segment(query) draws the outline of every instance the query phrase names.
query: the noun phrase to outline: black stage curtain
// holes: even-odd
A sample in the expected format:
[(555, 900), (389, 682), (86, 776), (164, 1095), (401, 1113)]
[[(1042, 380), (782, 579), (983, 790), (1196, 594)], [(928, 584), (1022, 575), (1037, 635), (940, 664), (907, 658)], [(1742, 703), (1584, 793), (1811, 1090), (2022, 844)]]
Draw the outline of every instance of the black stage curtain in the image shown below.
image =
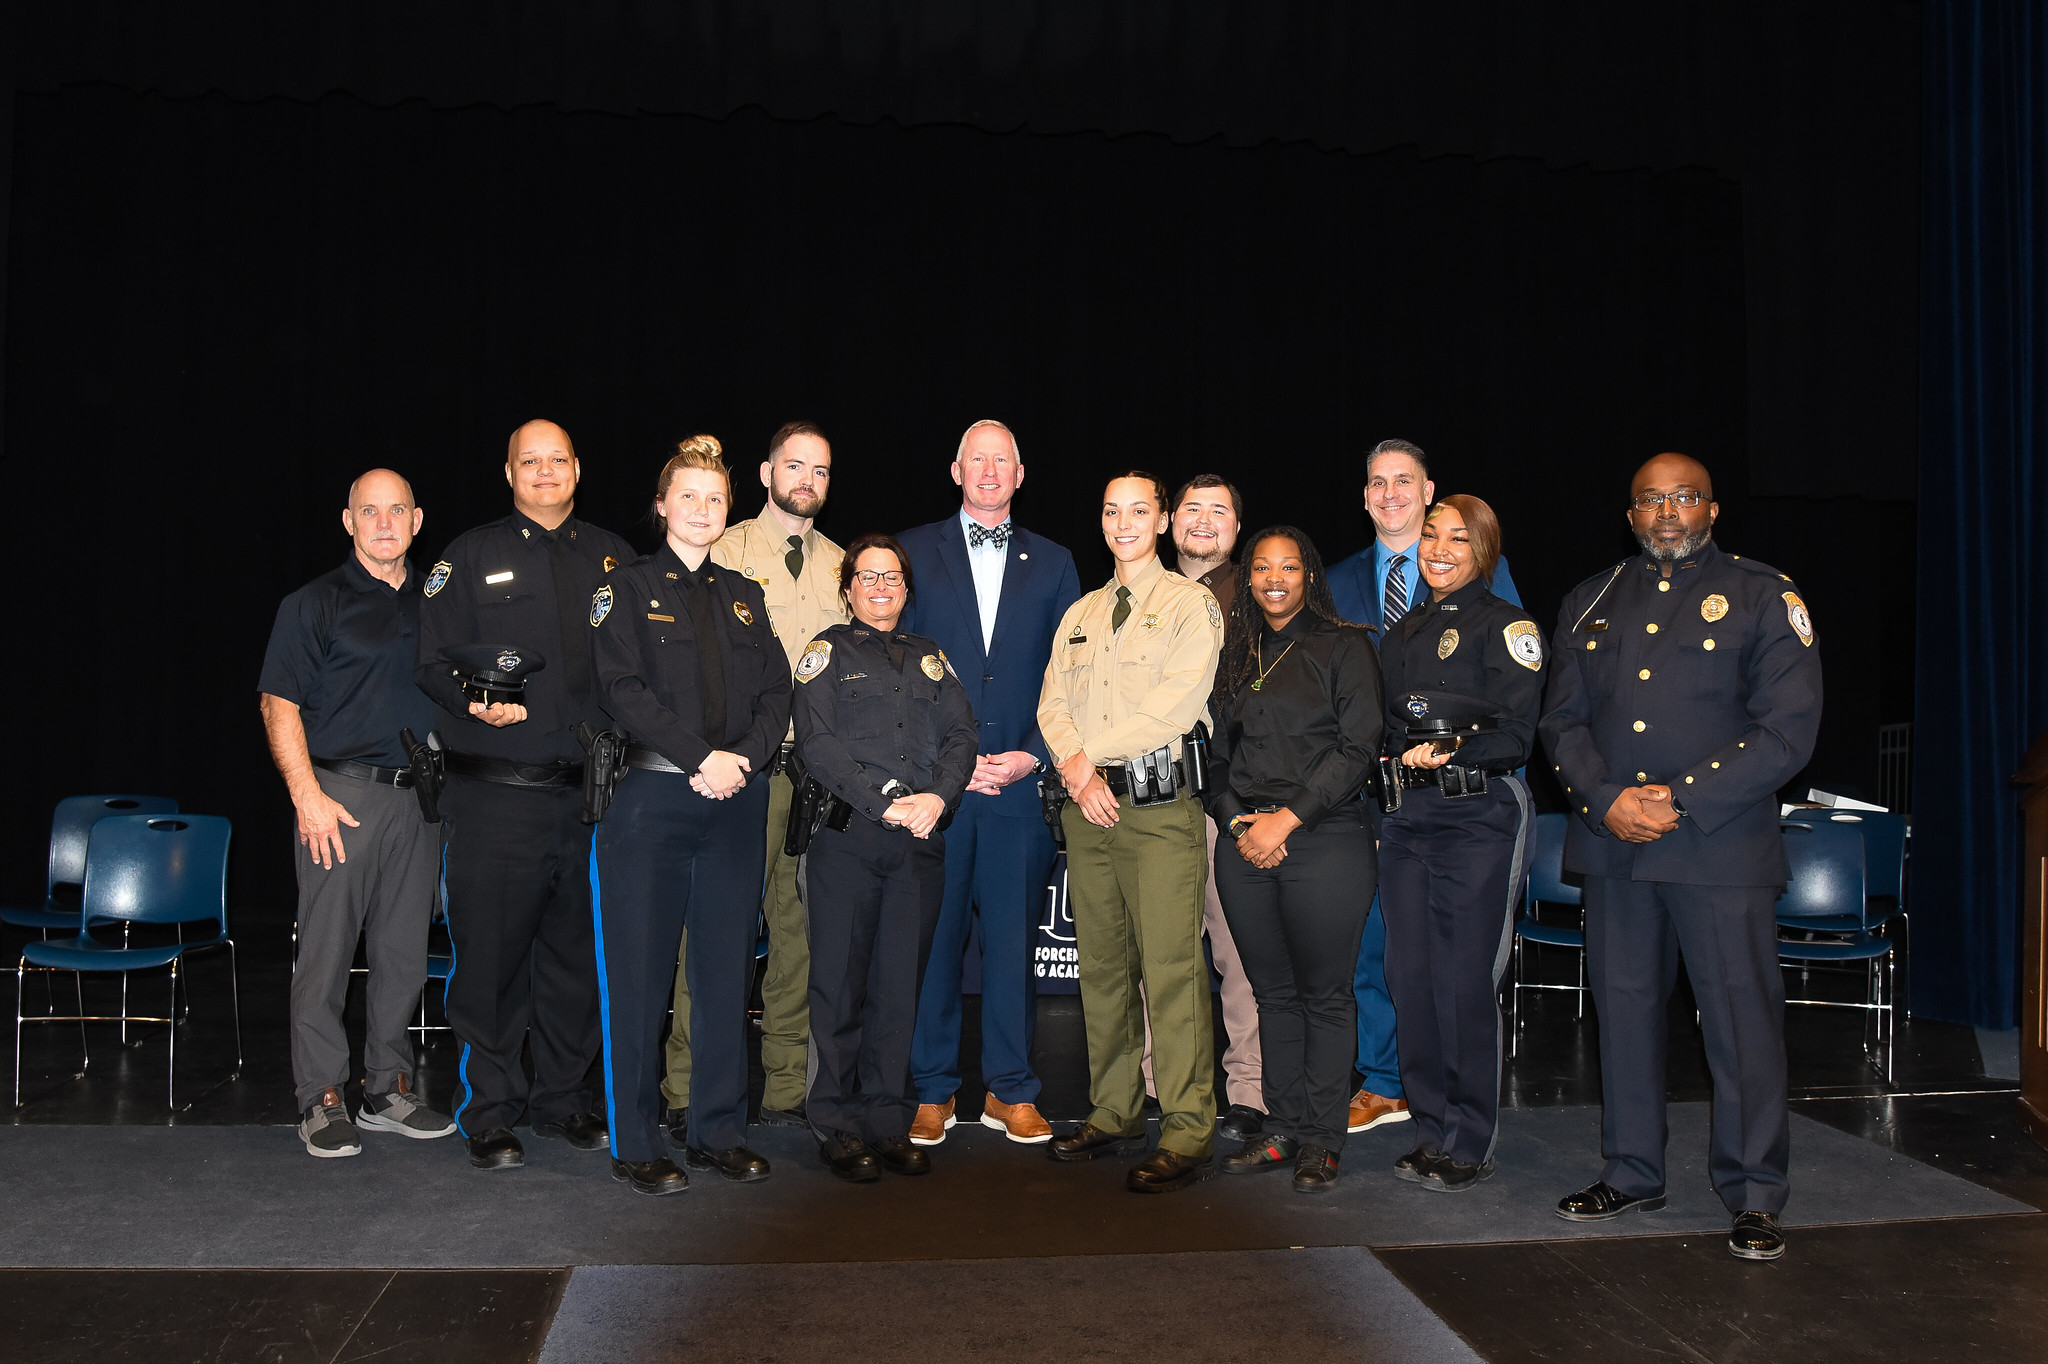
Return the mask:
[(1440, 491), (1477, 491), (1500, 511), (1517, 580), (1546, 630), (1567, 587), (1630, 552), (1622, 514), (1628, 470), (1658, 448), (1696, 451), (1722, 470), (1723, 542), (1795, 574), (1821, 622), (1835, 684), (1818, 775), (1855, 781), (1870, 767), (1884, 656), (1883, 565), (1843, 561), (1843, 522), (1910, 535), (1909, 507), (1752, 496), (1740, 469), (1746, 417), (1744, 230), (1740, 187), (1713, 172), (1547, 168), (1531, 160), (1175, 143), (1162, 136), (995, 134), (957, 126), (589, 113), (292, 99), (170, 98), (101, 84), (20, 98), (14, 174), (11, 451), (36, 517), (24, 533), (30, 561), (62, 566), (61, 589), (16, 596), (15, 646), (39, 665), (9, 671), (8, 690), (29, 772), (8, 785), (7, 865), (33, 869), (49, 802), (84, 789), (156, 789), (237, 818), (244, 899), (288, 905), (288, 809), (264, 754), (253, 702), (257, 664), (279, 597), (346, 554), (337, 516), (348, 479), (380, 462), (410, 474), (429, 517), (417, 563), (468, 525), (504, 512), (503, 439), (521, 418), (549, 414), (573, 432), (585, 463), (584, 514), (652, 547), (645, 511), (664, 441), (702, 429), (727, 440), (748, 492), (769, 431), (794, 414), (821, 420), (839, 452), (827, 529), (840, 538), (935, 519), (958, 505), (944, 468), (966, 423), (993, 414), (1018, 428), (1029, 473), (1019, 517), (1073, 547), (1089, 583), (1108, 573), (1092, 505), (1104, 473), (1139, 464), (1174, 480), (1215, 468), (1241, 483), (1251, 523), (1297, 522), (1335, 559), (1364, 544), (1361, 450), (1390, 433), (1418, 439), (1437, 455)]
[(2028, 0), (1982, 3), (1929, 0), (1927, 20), (1927, 108), (1920, 547), (1914, 851), (1913, 1011), (1998, 1028), (2014, 1027), (2019, 985), (2022, 841), (2018, 805), (2007, 783), (2028, 747), (2048, 726), (2048, 669), (2041, 647), (2048, 634), (2048, 551), (2041, 540), (2048, 504), (2048, 256), (2041, 214), (2048, 209), (2048, 16)]

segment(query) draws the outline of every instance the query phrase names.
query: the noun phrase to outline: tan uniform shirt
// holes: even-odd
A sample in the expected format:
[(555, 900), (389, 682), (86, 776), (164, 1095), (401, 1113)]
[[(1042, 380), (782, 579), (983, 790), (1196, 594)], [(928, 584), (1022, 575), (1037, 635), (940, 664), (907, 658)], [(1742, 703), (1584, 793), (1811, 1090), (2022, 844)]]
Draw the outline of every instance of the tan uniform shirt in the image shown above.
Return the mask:
[(785, 651), (791, 673), (813, 639), (831, 625), (849, 622), (839, 594), (839, 575), (844, 551), (814, 528), (804, 535), (804, 563), (801, 575), (793, 579), (785, 561), (790, 548), (787, 531), (765, 511), (758, 517), (729, 527), (711, 549), (711, 559), (761, 585), (770, 615), (770, 627)]
[(1167, 744), (1178, 754), (1180, 736), (1204, 717), (1223, 642), (1223, 618), (1213, 595), (1201, 585), (1168, 570), (1155, 558), (1131, 582), (1130, 614), (1119, 631), (1111, 628), (1119, 584), (1114, 577), (1103, 587), (1086, 594), (1066, 612), (1055, 635), (1037, 713), (1041, 732), (1056, 764), (1084, 749), (1094, 763), (1127, 762)]

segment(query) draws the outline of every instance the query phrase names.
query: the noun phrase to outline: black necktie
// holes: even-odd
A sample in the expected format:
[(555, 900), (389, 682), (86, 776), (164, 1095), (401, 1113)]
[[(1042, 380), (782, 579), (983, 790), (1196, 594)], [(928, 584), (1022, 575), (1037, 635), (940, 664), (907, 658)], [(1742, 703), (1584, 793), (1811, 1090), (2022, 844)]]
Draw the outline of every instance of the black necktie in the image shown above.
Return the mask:
[(902, 634), (891, 634), (885, 644), (885, 650), (892, 670), (901, 673), (907, 654), (907, 642)]
[(968, 530), (970, 548), (977, 548), (986, 543), (992, 543), (999, 548), (1004, 548), (1012, 535), (1012, 527), (1008, 521), (996, 527), (991, 528), (971, 524)]
[(1396, 554), (1389, 567), (1383, 601), (1383, 628), (1389, 631), (1404, 617), (1409, 608), (1409, 595), (1406, 583), (1404, 566), (1406, 554)]
[(1130, 598), (1132, 594), (1127, 586), (1119, 586), (1117, 593), (1117, 603), (1112, 614), (1112, 633), (1118, 630), (1131, 614)]
[(703, 716), (702, 737), (715, 748), (722, 748), (726, 740), (727, 713), (724, 668), (724, 642), (720, 629), (715, 592), (705, 572), (689, 574), (688, 598), (694, 644), (696, 648)]
[(792, 534), (788, 539), (789, 549), (785, 556), (785, 563), (791, 574), (793, 579), (800, 579), (804, 558), (803, 538)]
[(572, 701), (580, 704), (588, 700), (591, 690), (589, 606), (591, 590), (576, 561), (571, 540), (562, 527), (553, 532), (545, 532), (562, 638), (561, 656), (565, 689)]

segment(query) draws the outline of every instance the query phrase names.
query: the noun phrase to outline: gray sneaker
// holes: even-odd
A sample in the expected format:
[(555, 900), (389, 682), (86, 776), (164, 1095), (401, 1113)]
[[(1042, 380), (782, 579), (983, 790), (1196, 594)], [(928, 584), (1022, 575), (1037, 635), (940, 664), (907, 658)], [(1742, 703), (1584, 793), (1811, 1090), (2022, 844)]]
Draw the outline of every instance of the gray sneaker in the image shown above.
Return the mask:
[(456, 1131), (456, 1125), (451, 1118), (427, 1107), (411, 1090), (407, 1075), (400, 1073), (395, 1089), (387, 1094), (367, 1095), (358, 1117), (359, 1126), (370, 1129), (390, 1132), (416, 1139), (430, 1139), (448, 1136)]
[(316, 1103), (306, 1109), (297, 1131), (309, 1154), (317, 1158), (340, 1158), (358, 1155), (362, 1149), (358, 1130), (350, 1121), (346, 1107), (337, 1088), (323, 1090)]

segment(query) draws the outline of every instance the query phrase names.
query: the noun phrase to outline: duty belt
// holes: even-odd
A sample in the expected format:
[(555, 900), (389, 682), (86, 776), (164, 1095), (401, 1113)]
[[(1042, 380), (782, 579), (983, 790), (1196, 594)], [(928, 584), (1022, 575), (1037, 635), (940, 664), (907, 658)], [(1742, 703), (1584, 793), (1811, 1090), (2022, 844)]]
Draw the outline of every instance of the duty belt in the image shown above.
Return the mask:
[(410, 768), (387, 768), (344, 760), (314, 758), (310, 760), (314, 767), (340, 775), (369, 781), (376, 784), (392, 786), (399, 789), (409, 789), (414, 785)]
[(1486, 791), (1489, 776), (1505, 775), (1514, 769), (1489, 769), (1448, 764), (1439, 768), (1428, 769), (1398, 764), (1399, 780), (1402, 789), (1417, 789), (1435, 785), (1447, 799), (1479, 794)]
[(446, 764), (449, 771), (472, 779), (520, 787), (549, 788), (582, 786), (584, 765), (558, 761), (551, 763), (523, 763), (465, 754), (451, 750), (447, 753)]
[(688, 771), (668, 759), (655, 750), (637, 746), (630, 746), (625, 750), (624, 763), (629, 767), (644, 770), (686, 775)]

